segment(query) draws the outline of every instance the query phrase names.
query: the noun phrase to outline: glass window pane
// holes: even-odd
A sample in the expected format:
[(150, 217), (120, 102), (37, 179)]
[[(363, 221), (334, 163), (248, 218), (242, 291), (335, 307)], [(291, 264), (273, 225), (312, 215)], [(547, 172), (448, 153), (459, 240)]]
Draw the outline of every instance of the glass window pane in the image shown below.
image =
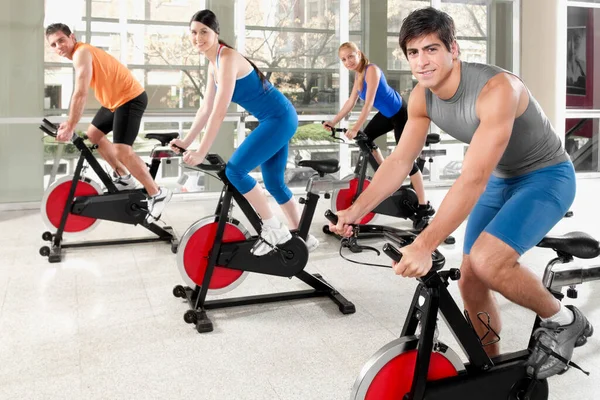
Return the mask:
[(189, 29), (185, 26), (145, 25), (128, 25), (129, 39), (129, 51), (127, 59), (127, 63), (140, 64), (163, 65), (174, 65), (179, 66), (184, 65), (197, 66), (204, 60), (192, 46), (188, 35)]
[(387, 9), (388, 7), (388, 32), (393, 32), (397, 35), (400, 30), (402, 22), (408, 15), (411, 11), (430, 6), (430, 0), (388, 0)]
[(600, 9), (594, 8), (569, 7), (567, 11), (567, 67), (566, 96), (567, 108), (588, 109), (600, 109), (600, 72), (598, 58), (600, 43), (597, 26), (600, 22)]
[(582, 119), (566, 119), (566, 128), (565, 147), (570, 156), (575, 167), (575, 170), (579, 172), (600, 171), (599, 161), (600, 155), (599, 137), (600, 125), (600, 118), (586, 118)]
[(187, 24), (193, 15), (197, 12), (205, 8), (205, 0), (146, 0), (142, 1), (138, 0), (127, 0), (127, 18), (130, 19), (152, 21), (161, 21), (184, 22)]
[(91, 32), (90, 44), (104, 50), (118, 60), (121, 60), (121, 37), (119, 24), (115, 23), (99, 22), (91, 22)]
[(74, 84), (73, 67), (70, 66), (66, 67), (45, 67), (45, 88), (44, 109), (64, 109), (68, 108)]
[(466, 4), (461, 0), (442, 0), (441, 10), (449, 14), (453, 19), (455, 24), (457, 39), (461, 53), (461, 59), (465, 61), (487, 63), (488, 59), (487, 39), (489, 34), (488, 27), (488, 18), (489, 6), (485, 4)]
[(119, 18), (119, 11), (121, 0), (91, 0), (91, 16), (98, 18)]
[[(361, 4), (361, 0), (350, 0), (349, 9), (349, 31), (358, 31), (362, 30), (361, 22), (362, 22)], [(336, 9), (339, 1), (336, 1)]]
[(335, 71), (324, 72), (315, 70), (314, 72), (267, 72), (269, 79), (293, 104), (299, 114), (313, 114), (336, 113), (338, 109), (339, 72)]
[(476, 37), (488, 37), (488, 23), (487, 19), (488, 13), (488, 2), (477, 2), (480, 4), (469, 4), (462, 0), (442, 0), (441, 10), (449, 14), (454, 19), (457, 36)]
[(260, 67), (274, 68), (308, 68), (313, 69), (336, 68), (339, 62), (337, 51), (339, 44), (335, 39), (335, 30), (329, 33), (293, 32), (282, 32), (262, 30), (254, 30), (246, 29), (246, 56)]
[(137, 70), (133, 73), (136, 77), (140, 76), (148, 96), (148, 105), (147, 110), (157, 111), (162, 110), (183, 108), (196, 110), (200, 104), (200, 100), (203, 96), (205, 84), (205, 76), (204, 72), (198, 70), (168, 69), (158, 69), (154, 70)]

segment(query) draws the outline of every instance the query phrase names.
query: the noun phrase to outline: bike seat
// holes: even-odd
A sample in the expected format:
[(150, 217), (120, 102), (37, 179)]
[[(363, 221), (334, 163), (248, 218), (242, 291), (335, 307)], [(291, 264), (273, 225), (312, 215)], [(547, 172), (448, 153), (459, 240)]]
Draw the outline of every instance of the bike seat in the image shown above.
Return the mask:
[(333, 173), (337, 172), (340, 168), (338, 160), (334, 159), (327, 159), (323, 160), (302, 160), (298, 162), (298, 166), (309, 167), (313, 169), (321, 174)]
[(589, 259), (600, 256), (600, 242), (584, 232), (579, 232), (575, 231), (559, 236), (545, 236), (537, 245), (538, 247), (547, 248), (551, 248), (558, 252), (565, 253), (578, 258)]
[(145, 138), (150, 139), (154, 139), (158, 140), (161, 144), (161, 145), (165, 146), (172, 140), (179, 137), (179, 133), (177, 132), (173, 132), (169, 133), (149, 133), (145, 135)]
[(439, 143), (441, 139), (439, 134), (428, 134), (427, 136), (426, 143), (425, 145), (427, 146), (431, 144), (435, 144)]

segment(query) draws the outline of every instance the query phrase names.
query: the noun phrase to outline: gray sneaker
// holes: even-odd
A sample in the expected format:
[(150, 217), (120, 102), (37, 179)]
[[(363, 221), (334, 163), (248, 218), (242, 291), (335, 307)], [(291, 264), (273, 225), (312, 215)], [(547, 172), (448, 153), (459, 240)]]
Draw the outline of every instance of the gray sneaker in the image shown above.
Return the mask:
[[(587, 341), (587, 338), (593, 335), (593, 327), (579, 309), (573, 306), (569, 305), (567, 307), (574, 313), (574, 320), (571, 324), (559, 326), (556, 322), (542, 322), (539, 328), (534, 331), (533, 336), (537, 341), (527, 362), (527, 372), (536, 379), (542, 379), (565, 372), (568, 368), (575, 347), (583, 346)], [(553, 353), (557, 354), (562, 360), (556, 357)]]

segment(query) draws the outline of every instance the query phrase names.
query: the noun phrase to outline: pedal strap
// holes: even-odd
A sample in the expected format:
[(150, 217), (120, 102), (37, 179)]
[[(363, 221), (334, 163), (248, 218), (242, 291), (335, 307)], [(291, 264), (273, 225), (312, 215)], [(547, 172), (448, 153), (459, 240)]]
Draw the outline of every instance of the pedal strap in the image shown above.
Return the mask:
[(589, 376), (590, 374), (589, 372), (584, 370), (579, 366), (575, 363), (571, 361), (566, 359), (560, 355), (555, 352), (551, 349), (542, 343), (538, 341), (538, 346), (547, 354), (556, 358), (567, 366), (569, 367), (573, 367), (579, 370), (586, 375)]

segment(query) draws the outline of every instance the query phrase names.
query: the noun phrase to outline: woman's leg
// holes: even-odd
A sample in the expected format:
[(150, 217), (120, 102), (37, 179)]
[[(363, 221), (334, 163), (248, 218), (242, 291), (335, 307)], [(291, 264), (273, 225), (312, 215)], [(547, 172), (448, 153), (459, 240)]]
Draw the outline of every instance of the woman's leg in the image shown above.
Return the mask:
[[(419, 204), (420, 206), (425, 207), (428, 205), (425, 192), (422, 172), (418, 168), (416, 161), (409, 175), (410, 176), (411, 184), (417, 195)], [(407, 107), (404, 101), (399, 111), (392, 118), (395, 139), (397, 144), (401, 137), (404, 128), (408, 119)]]
[[(261, 217), (263, 222), (262, 240), (257, 242), (252, 252), (256, 255), (265, 255), (276, 245), (288, 241), (291, 237), (289, 230), (272, 212), (268, 204), (267, 198), (256, 182), (248, 173), (261, 164), (266, 187), (280, 204), (288, 203), (292, 198), (291, 193), (283, 181), (283, 176), (287, 159), (287, 147), (290, 139), (296, 131), (297, 123), (297, 118), (264, 120), (244, 141), (233, 154), (227, 165), (226, 172), (227, 176), (231, 182), (250, 203)], [(265, 173), (265, 162), (267, 172), (270, 166), (278, 172)], [(277, 179), (273, 179), (273, 175), (277, 175)]]
[(289, 229), (297, 229), (299, 224), (300, 216), (297, 202), (293, 197), (291, 192), (285, 183), (284, 174), (287, 162), (288, 150), (287, 144), (276, 153), (276, 154), (261, 165), (262, 173), (266, 189), (272, 194), (280, 206), (288, 222)]
[[(391, 120), (379, 112), (370, 120), (363, 132), (373, 141), (377, 138), (385, 134), (393, 129), (394, 127)], [(372, 154), (378, 164), (383, 164), (384, 158), (379, 148), (373, 150)]]

